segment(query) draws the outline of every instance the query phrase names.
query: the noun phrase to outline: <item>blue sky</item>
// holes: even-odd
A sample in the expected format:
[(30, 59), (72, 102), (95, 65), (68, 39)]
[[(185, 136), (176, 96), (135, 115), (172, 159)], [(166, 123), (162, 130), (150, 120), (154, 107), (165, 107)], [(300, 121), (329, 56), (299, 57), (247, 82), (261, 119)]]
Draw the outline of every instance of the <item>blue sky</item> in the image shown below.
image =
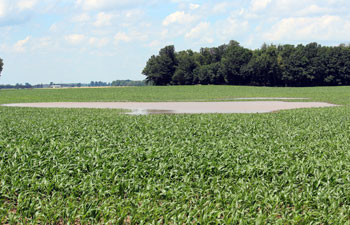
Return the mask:
[(0, 55), (5, 64), (0, 80), (0, 84), (30, 83), (34, 84), (54, 82), (59, 83), (101, 81), (111, 81), (119, 79), (141, 80), (145, 78), (141, 72), (150, 56), (157, 53), (164, 46), (174, 44), (177, 51), (188, 49), (198, 50), (202, 47), (218, 46), (233, 40), (240, 42), (242, 46), (253, 49), (258, 48), (264, 43), (284, 44), (289, 43), (294, 44), (316, 42), (326, 45), (350, 44), (350, 0), (237, 0), (231, 1), (211, 0), (207, 1), (193, 0), (30, 0), (0, 0)]

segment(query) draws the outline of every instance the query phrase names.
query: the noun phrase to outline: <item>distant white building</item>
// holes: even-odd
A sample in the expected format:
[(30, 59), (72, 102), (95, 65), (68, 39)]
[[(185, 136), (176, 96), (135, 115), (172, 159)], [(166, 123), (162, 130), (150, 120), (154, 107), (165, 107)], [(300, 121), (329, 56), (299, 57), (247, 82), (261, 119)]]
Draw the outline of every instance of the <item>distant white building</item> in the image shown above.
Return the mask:
[(49, 88), (62, 88), (62, 85), (58, 85), (54, 84), (49, 86), (51, 87)]

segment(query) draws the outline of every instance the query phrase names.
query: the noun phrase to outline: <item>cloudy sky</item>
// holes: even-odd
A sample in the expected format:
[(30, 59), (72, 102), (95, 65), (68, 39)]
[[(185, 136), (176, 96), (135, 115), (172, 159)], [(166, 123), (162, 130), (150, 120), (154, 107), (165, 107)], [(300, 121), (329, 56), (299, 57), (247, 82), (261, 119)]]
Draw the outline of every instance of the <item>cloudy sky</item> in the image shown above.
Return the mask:
[(69, 82), (112, 81), (118, 79), (143, 80), (141, 72), (148, 58), (153, 54), (157, 54), (160, 48), (173, 43), (178, 51), (190, 48), (197, 51), (202, 47), (218, 46), (231, 40), (236, 40), (243, 46), (253, 49), (258, 48), (264, 43), (282, 44), (287, 43), (296, 44), (301, 43), (318, 42), (324, 45), (337, 45), (341, 43), (350, 43), (350, 0), (234, 0), (230, 1), (212, 0), (205, 1), (199, 0), (0, 0), (0, 57), (4, 59), (5, 66), (0, 80), (0, 84), (11, 84), (28, 82), (33, 84), (55, 82)]

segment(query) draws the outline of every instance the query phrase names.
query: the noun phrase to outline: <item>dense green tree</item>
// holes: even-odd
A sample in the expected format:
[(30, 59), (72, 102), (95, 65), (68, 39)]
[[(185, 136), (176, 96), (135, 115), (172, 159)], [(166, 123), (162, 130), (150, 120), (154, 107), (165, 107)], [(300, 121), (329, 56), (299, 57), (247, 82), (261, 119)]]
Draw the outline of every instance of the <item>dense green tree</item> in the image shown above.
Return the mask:
[(220, 67), (220, 63), (213, 63), (211, 64), (202, 66), (197, 68), (194, 72), (194, 84), (204, 84), (202, 85), (211, 84), (224, 84), (224, 79), (218, 71), (219, 71)]
[(306, 77), (302, 79), (304, 84), (308, 86), (312, 86), (313, 84), (317, 83), (318, 79), (318, 77), (322, 71), (320, 71), (321, 65), (321, 63), (319, 55), (319, 51), (321, 48), (320, 44), (315, 43), (311, 43), (307, 45), (306, 45), (304, 49), (304, 54), (308, 60), (308, 62), (306, 66)]
[(231, 85), (244, 84), (245, 84), (245, 79), (242, 73), (241, 72), (241, 68), (247, 64), (248, 64), (252, 56), (252, 52), (248, 49), (246, 49), (240, 46), (238, 42), (232, 41), (231, 41), (225, 50), (225, 51), (221, 60), (221, 63), (219, 72), (224, 78), (226, 83)]
[(176, 56), (177, 62), (176, 70), (172, 78), (172, 84), (179, 85), (188, 85), (193, 84), (194, 74), (194, 70), (199, 66), (196, 60), (194, 52), (191, 50), (186, 50), (188, 51), (183, 51), (179, 52)]
[(334, 74), (335, 78), (334, 85), (349, 85), (350, 83), (350, 48), (343, 45), (340, 46), (333, 49), (335, 55), (333, 58), (333, 64), (334, 62), (336, 68), (335, 69), (338, 73)]
[(228, 45), (225, 45), (225, 44), (218, 47), (208, 48), (202, 48), (200, 49), (200, 53), (198, 59), (197, 59), (200, 65), (208, 65), (214, 63), (220, 62), (225, 52), (228, 47)]
[(193, 52), (192, 50), (182, 51), (178, 53), (175, 52), (174, 46), (167, 46), (159, 51), (159, 55), (153, 56), (149, 59), (142, 73), (146, 76), (146, 81), (158, 85), (179, 85), (202, 84), (256, 85), (259, 86), (306, 86), (329, 85), (350, 85), (350, 46), (342, 45), (335, 47), (322, 46), (314, 42), (306, 45), (281, 45), (277, 46), (264, 44), (260, 49), (252, 50), (244, 48), (237, 41), (232, 41), (228, 44), (222, 45), (218, 47), (205, 48), (201, 48), (199, 52)]
[(160, 50), (158, 59), (159, 69), (160, 76), (163, 78), (161, 85), (166, 85), (170, 83), (173, 76), (175, 72), (177, 63), (174, 46), (166, 46), (166, 47)]
[(263, 45), (263, 47), (259, 50), (254, 51), (253, 55), (248, 64), (242, 67), (242, 73), (245, 79), (247, 84), (253, 85), (264, 86), (279, 86), (282, 84), (281, 77), (281, 70), (280, 66), (278, 62), (279, 55), (276, 46), (270, 45), (272, 46)]
[(350, 49), (349, 47), (344, 50), (344, 56), (342, 58), (343, 62), (343, 66), (341, 70), (340, 71), (340, 78), (342, 79), (342, 83), (339, 85), (350, 85)]
[(154, 83), (155, 85), (159, 85), (161, 82), (162, 78), (160, 74), (159, 73), (158, 57), (154, 55), (153, 54), (149, 60), (148, 60), (146, 65), (142, 72), (146, 77), (146, 82), (149, 83)]
[(0, 57), (0, 76), (3, 69), (3, 64), (4, 66), (3, 61)]
[(167, 46), (165, 47), (159, 51), (159, 55), (157, 56), (153, 56), (148, 60), (147, 64), (142, 73), (147, 76), (146, 80), (155, 84), (156, 85), (166, 85), (170, 84), (173, 76), (175, 72), (177, 63), (176, 64), (176, 59), (175, 50), (174, 46)]
[(309, 62), (308, 58), (303, 54), (305, 53), (303, 45), (298, 45), (297, 47), (293, 48), (293, 52), (292, 50), (284, 59), (284, 62), (283, 79), (287, 87), (288, 86), (307, 86), (306, 84), (306, 80), (302, 80), (307, 77), (306, 69)]
[(215, 61), (214, 58), (210, 52), (211, 52), (209, 48), (201, 48), (200, 51), (200, 53), (198, 57), (197, 58), (197, 59), (201, 66), (202, 65), (208, 65)]
[(210, 84), (221, 85), (226, 83), (225, 80), (224, 74), (220, 73), (221, 65), (221, 63), (219, 62), (215, 63), (213, 63), (209, 65), (210, 74)]

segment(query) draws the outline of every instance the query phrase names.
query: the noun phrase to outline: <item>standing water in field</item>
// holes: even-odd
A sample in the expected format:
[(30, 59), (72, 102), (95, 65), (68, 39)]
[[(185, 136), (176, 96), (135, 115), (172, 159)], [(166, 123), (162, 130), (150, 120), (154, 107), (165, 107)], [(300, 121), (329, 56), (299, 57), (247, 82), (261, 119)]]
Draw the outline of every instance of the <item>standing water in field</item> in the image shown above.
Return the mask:
[(212, 113), (265, 113), (283, 110), (302, 108), (332, 107), (337, 105), (321, 102), (295, 102), (273, 101), (238, 101), (234, 102), (68, 102), (34, 103), (26, 103), (6, 104), (2, 106), (21, 107), (57, 108), (95, 108), (118, 109), (122, 109), (131, 110), (132, 112), (127, 114), (136, 115), (159, 114), (189, 114)]

